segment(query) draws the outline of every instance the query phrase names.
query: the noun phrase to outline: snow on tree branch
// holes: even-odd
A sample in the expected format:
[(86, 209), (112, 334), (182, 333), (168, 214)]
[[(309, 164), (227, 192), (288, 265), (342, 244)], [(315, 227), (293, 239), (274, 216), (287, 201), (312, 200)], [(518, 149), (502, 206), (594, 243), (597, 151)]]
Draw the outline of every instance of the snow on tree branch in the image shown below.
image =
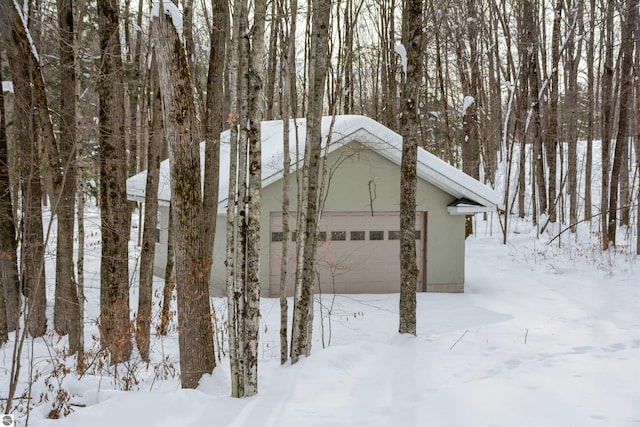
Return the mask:
[(407, 72), (407, 55), (405, 46), (401, 43), (400, 43), (395, 46), (395, 52), (400, 56), (404, 75), (406, 76)]
[(466, 114), (468, 108), (475, 103), (475, 100), (473, 96), (468, 95), (464, 97), (463, 102), (461, 109), (461, 114), (464, 115)]
[[(183, 19), (182, 14), (178, 8), (174, 3), (169, 0), (162, 0), (162, 6), (165, 16), (169, 16), (171, 19), (174, 27), (182, 44), (184, 44), (183, 33)], [(160, 2), (156, 3), (155, 2), (151, 11), (151, 17), (160, 17)]]
[(23, 10), (17, 2), (16, 0), (13, 0), (13, 4), (17, 12), (20, 19), (28, 40), (31, 51), (35, 58), (39, 64), (39, 55), (36, 48), (30, 33), (27, 23), (25, 15), (23, 12)]

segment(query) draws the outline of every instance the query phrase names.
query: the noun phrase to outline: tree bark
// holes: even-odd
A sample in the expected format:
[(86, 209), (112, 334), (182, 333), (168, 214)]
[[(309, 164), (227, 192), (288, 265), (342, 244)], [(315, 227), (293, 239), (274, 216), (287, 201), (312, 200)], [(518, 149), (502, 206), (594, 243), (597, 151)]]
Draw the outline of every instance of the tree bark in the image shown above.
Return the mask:
[(171, 171), (171, 203), (174, 215), (173, 224), (176, 235), (175, 246), (175, 279), (177, 294), (181, 379), (182, 388), (195, 388), (202, 375), (211, 372), (215, 365), (209, 295), (209, 283), (205, 281), (205, 269), (210, 267), (204, 251), (204, 223), (207, 215), (203, 210), (201, 184), (200, 149), (200, 124), (197, 120), (194, 92), (184, 47), (170, 17), (163, 8), (171, 6), (169, 1), (160, 6), (159, 16), (153, 18), (152, 26), (164, 115), (165, 134), (169, 144)]
[[(220, 134), (224, 126), (224, 115), (223, 106), (225, 94), (224, 88), (225, 60), (227, 52), (227, 41), (229, 30), (229, 17), (226, 1), (218, 0), (212, 3), (212, 22), (211, 45), (207, 83), (207, 97), (205, 111), (204, 137), (207, 142), (205, 152), (205, 179), (203, 199), (204, 211), (213, 213), (218, 211), (218, 204), (220, 144)], [(205, 226), (205, 247), (208, 251), (206, 255), (211, 266), (213, 260), (213, 250), (215, 235), (217, 215), (210, 214)], [(205, 271), (207, 283), (210, 278), (210, 268)]]
[(246, 236), (247, 245), (245, 295), (246, 299), (244, 315), (246, 340), (245, 349), (245, 379), (244, 390), (245, 396), (251, 396), (258, 393), (258, 342), (260, 314), (260, 276), (259, 272), (260, 254), (260, 223), (262, 178), (261, 149), (262, 95), (264, 71), (262, 65), (264, 53), (264, 35), (266, 16), (266, 0), (255, 0), (254, 5), (253, 25), (250, 33), (252, 41), (249, 59), (249, 84), (248, 139), (248, 216)]
[[(283, 123), (283, 150), (284, 154), (283, 161), (282, 230), (284, 238), (282, 243), (280, 279), (279, 289), (280, 305), (280, 358), (281, 364), (285, 364), (289, 356), (288, 333), (288, 304), (286, 292), (286, 279), (288, 263), (289, 207), (290, 172), (290, 118), (293, 118), (294, 128), (297, 111), (296, 105), (295, 52), (295, 37), (297, 13), (297, 0), (290, 0), (290, 20), (289, 33), (284, 36), (281, 62), (284, 84), (284, 98), (281, 104)], [(280, 20), (285, 16), (285, 11), (280, 9)]]
[(111, 363), (119, 363), (129, 359), (132, 347), (129, 308), (128, 248), (130, 222), (126, 196), (126, 178), (127, 162), (124, 129), (124, 90), (121, 48), (119, 37), (119, 13), (117, 0), (98, 0), (101, 57), (98, 86), (100, 101), (99, 121), (100, 125), (99, 143), (100, 169), (100, 198), (102, 245), (100, 282), (100, 318), (101, 344), (109, 350), (111, 357)]
[(306, 177), (303, 183), (303, 190), (307, 203), (300, 208), (305, 209), (304, 222), (298, 222), (298, 233), (304, 233), (303, 243), (298, 239), (298, 245), (303, 245), (303, 260), (302, 270), (295, 273), (300, 276), (296, 283), (291, 345), (291, 362), (296, 364), (300, 357), (310, 355), (311, 347), (311, 310), (313, 310), (313, 294), (315, 270), (315, 252), (317, 240), (318, 191), (319, 185), (320, 160), (322, 140), (321, 129), (322, 112), (327, 65), (328, 39), (329, 24), (332, 1), (312, 0), (312, 28), (309, 67), (309, 94), (304, 165)]
[[(4, 92), (0, 87), (0, 346), (8, 340), (8, 332), (16, 330), (19, 326), (19, 314), (20, 310), (19, 287), (15, 233), (15, 228), (9, 174), (9, 166), (7, 152), (8, 146), (7, 142), (4, 100)], [(0, 82), (3, 81), (2, 74), (2, 67), (0, 67)]]
[[(2, 288), (0, 292), (0, 344), (7, 341), (8, 333), (18, 329), (21, 303), (19, 292), (20, 284), (17, 266), (17, 251), (16, 232), (10, 181), (10, 168), (8, 158), (8, 148), (6, 130), (6, 124), (4, 104), (4, 93), (0, 88), (0, 284)], [(0, 66), (0, 81), (2, 81), (2, 71)]]
[(419, 272), (417, 267), (415, 241), (416, 195), (417, 176), (416, 172), (417, 158), (417, 150), (420, 138), (419, 133), (420, 98), (419, 93), (422, 75), (421, 61), (423, 4), (421, 0), (406, 0), (403, 15), (402, 42), (406, 49), (407, 58), (407, 66), (402, 87), (402, 93), (401, 134), (403, 138), (401, 167), (400, 200), (400, 288), (399, 317), (399, 333), (416, 335), (416, 298), (417, 280)]
[(138, 309), (136, 320), (136, 342), (141, 358), (145, 361), (149, 362), (149, 351), (152, 309), (153, 281), (153, 263), (155, 252), (157, 222), (158, 202), (157, 194), (158, 190), (161, 146), (164, 142), (164, 135), (162, 117), (162, 104), (158, 81), (156, 57), (154, 54), (151, 64), (150, 72), (152, 73), (151, 86), (153, 92), (151, 106), (152, 126), (147, 151), (147, 174), (146, 179), (142, 247), (140, 258), (140, 271)]
[[(42, 336), (46, 331), (46, 302), (42, 213), (42, 190), (39, 146), (32, 113), (34, 109), (34, 94), (31, 85), (32, 70), (25, 58), (25, 49), (29, 49), (23, 38), (27, 34), (24, 26), (16, 22), (19, 18), (14, 16), (13, 38), (17, 51), (16, 60), (12, 61), (12, 70), (14, 86), (14, 94), (16, 101), (14, 119), (16, 147), (20, 157), (21, 213), (20, 281), (23, 292), (27, 298), (25, 321), (32, 337)], [(18, 294), (10, 299), (19, 298)]]
[(613, 18), (615, 5), (615, 1), (609, 0), (606, 7), (605, 28), (605, 56), (603, 73), (601, 79), (601, 137), (602, 141), (601, 150), (601, 165), (602, 169), (601, 176), (601, 212), (602, 246), (605, 250), (609, 247), (610, 239), (608, 232), (609, 216), (609, 190), (610, 170), (611, 156), (610, 158), (613, 115), (613, 25)]
[(548, 176), (549, 183), (548, 188), (549, 212), (550, 223), (555, 223), (557, 220), (557, 205), (556, 201), (557, 175), (557, 149), (559, 140), (558, 125), (558, 106), (559, 90), (558, 67), (560, 56), (559, 52), (560, 46), (560, 25), (562, 17), (562, 0), (556, 0), (553, 23), (551, 52), (552, 58), (552, 68), (550, 78), (550, 88), (548, 112), (549, 120), (545, 141), (546, 154), (548, 167), (549, 171)]
[(160, 335), (167, 335), (169, 329), (169, 325), (172, 317), (171, 308), (171, 303), (175, 287), (174, 268), (174, 260), (175, 256), (174, 245), (174, 236), (175, 236), (173, 224), (173, 209), (169, 206), (167, 240), (167, 259), (165, 267), (163, 294), (163, 301), (161, 311), (161, 316)]
[(637, 18), (638, 0), (626, 0), (624, 10), (625, 18), (622, 25), (621, 55), (622, 55), (620, 75), (621, 76), (619, 109), (618, 128), (616, 137), (613, 163), (611, 175), (609, 194), (609, 213), (607, 235), (608, 241), (615, 246), (616, 242), (618, 199), (618, 185), (622, 168), (628, 168), (627, 164), (622, 165), (623, 151), (627, 146), (629, 131), (629, 117), (630, 109), (629, 104), (631, 99), (633, 87), (633, 49)]
[(73, 0), (57, 0), (58, 22), (60, 40), (59, 44), (61, 73), (60, 78), (61, 87), (60, 110), (60, 133), (58, 145), (61, 156), (61, 163), (65, 175), (63, 181), (57, 208), (58, 229), (56, 265), (56, 286), (54, 310), (54, 326), (59, 333), (69, 333), (69, 345), (71, 353), (78, 351), (80, 346), (80, 328), (81, 316), (75, 279), (73, 254), (74, 242), (76, 167), (76, 91)]
[[(578, 106), (578, 70), (581, 54), (581, 47), (582, 43), (579, 39), (576, 47), (575, 28), (575, 23), (582, 18), (582, 0), (579, 0), (571, 6), (572, 14), (571, 20), (574, 24), (569, 27), (569, 33), (566, 39), (566, 54), (567, 62), (566, 66), (567, 74), (566, 105), (568, 127), (567, 132), (567, 144), (568, 148), (567, 159), (567, 163), (569, 206), (569, 224), (576, 224), (578, 220), (578, 191), (577, 170), (578, 114), (577, 110)], [(571, 227), (572, 232), (575, 232), (575, 227)]]
[(595, 35), (594, 31), (595, 25), (596, 11), (595, 0), (590, 0), (589, 13), (589, 31), (591, 35), (587, 40), (587, 54), (586, 58), (587, 78), (587, 131), (585, 171), (584, 198), (584, 218), (590, 221), (592, 217), (592, 179), (593, 157), (594, 121), (595, 104), (594, 99), (596, 95), (594, 91), (594, 63)]

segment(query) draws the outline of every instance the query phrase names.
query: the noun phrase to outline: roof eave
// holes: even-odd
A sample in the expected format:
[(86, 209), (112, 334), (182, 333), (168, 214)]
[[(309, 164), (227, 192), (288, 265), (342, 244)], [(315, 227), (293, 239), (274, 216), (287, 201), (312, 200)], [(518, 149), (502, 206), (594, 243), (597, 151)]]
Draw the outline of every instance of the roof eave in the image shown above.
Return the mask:
[(469, 215), (478, 213), (489, 212), (496, 212), (496, 206), (448, 206), (447, 211), (449, 214), (454, 216), (459, 215)]

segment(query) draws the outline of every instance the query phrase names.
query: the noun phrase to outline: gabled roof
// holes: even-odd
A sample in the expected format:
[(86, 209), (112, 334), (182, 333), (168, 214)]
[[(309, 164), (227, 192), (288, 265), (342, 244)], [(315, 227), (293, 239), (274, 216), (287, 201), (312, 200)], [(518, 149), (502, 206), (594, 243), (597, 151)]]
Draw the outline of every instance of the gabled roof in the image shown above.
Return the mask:
[[(322, 125), (323, 147), (329, 141), (329, 153), (353, 141), (358, 141), (394, 163), (400, 166), (402, 149), (402, 137), (381, 124), (367, 117), (354, 115), (322, 117)], [(417, 176), (456, 198), (470, 201), (464, 213), (491, 211), (495, 210), (498, 203), (498, 196), (495, 191), (456, 168), (423, 149), (419, 147), (417, 162)], [(283, 120), (264, 121), (261, 127), (262, 141), (262, 183), (264, 187), (282, 178), (283, 174), (282, 162), (284, 157), (282, 144)], [(218, 213), (226, 213), (226, 197), (228, 192), (229, 148), (230, 131), (226, 131), (221, 134), (220, 177), (219, 189), (220, 201)], [(301, 165), (305, 147), (306, 123), (305, 119), (296, 119), (296, 127), (291, 120), (290, 127), (290, 157), (292, 161), (292, 170)], [(145, 195), (146, 171), (127, 179), (127, 197), (131, 200), (143, 202)], [(161, 162), (158, 196), (160, 205), (168, 205), (170, 198), (170, 177), (169, 160)], [(458, 213), (450, 207), (449, 211), (453, 214)], [(201, 152), (204, 152), (204, 142), (201, 146)]]

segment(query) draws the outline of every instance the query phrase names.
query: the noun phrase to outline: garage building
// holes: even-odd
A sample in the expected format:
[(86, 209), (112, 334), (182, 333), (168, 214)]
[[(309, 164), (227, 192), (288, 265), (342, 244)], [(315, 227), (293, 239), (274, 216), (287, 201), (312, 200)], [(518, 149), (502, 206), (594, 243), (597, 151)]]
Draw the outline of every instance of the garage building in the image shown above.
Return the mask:
[[(318, 230), (316, 290), (325, 293), (376, 293), (399, 292), (399, 227), (401, 136), (370, 118), (350, 115), (323, 118), (322, 127), (325, 171), (323, 178), (325, 193)], [(418, 152), (417, 177), (416, 245), (419, 270), (418, 291), (464, 292), (465, 215), (496, 210), (498, 196), (493, 190), (421, 148)], [(263, 296), (278, 297), (282, 243), (286, 240), (289, 247), (288, 253), (295, 258), (296, 209), (297, 191), (296, 180), (304, 147), (306, 130), (304, 119), (298, 119), (290, 128), (291, 175), (290, 196), (290, 231), (286, 237), (282, 232), (282, 121), (270, 121), (262, 123), (262, 193), (260, 270)], [(225, 278), (224, 273), (226, 212), (228, 191), (229, 131), (222, 134), (218, 216), (211, 281), (212, 295), (224, 295)], [(169, 160), (161, 163), (159, 191), (159, 227), (154, 264), (154, 273), (163, 276), (167, 252), (168, 209), (170, 197)], [(127, 180), (127, 193), (130, 200), (144, 202), (146, 171)], [(292, 294), (293, 277), (295, 273), (294, 260), (289, 258), (288, 293)]]

